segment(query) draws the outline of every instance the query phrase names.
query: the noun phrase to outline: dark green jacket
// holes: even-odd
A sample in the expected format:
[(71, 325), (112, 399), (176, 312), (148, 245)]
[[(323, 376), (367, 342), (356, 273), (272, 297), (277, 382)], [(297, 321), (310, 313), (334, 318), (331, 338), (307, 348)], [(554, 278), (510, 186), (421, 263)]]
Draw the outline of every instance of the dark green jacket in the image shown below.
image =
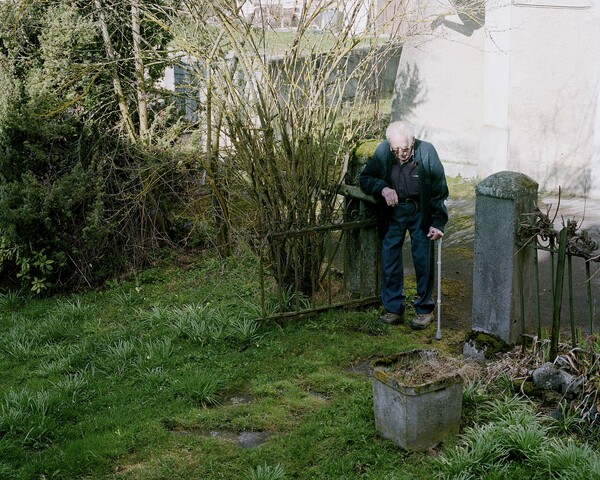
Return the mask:
[[(449, 194), (443, 166), (433, 145), (427, 142), (416, 139), (414, 146), (414, 161), (418, 164), (419, 178), (420, 203), (419, 207), (423, 215), (422, 229), (426, 231), (432, 226), (443, 231), (448, 219), (448, 214), (445, 202)], [(366, 193), (375, 197), (378, 202), (378, 212), (382, 220), (387, 224), (391, 219), (393, 208), (387, 206), (381, 192), (385, 186), (392, 188), (391, 175), (392, 166), (397, 160), (391, 150), (387, 140), (379, 145), (371, 158), (361, 173), (359, 180), (361, 189)]]

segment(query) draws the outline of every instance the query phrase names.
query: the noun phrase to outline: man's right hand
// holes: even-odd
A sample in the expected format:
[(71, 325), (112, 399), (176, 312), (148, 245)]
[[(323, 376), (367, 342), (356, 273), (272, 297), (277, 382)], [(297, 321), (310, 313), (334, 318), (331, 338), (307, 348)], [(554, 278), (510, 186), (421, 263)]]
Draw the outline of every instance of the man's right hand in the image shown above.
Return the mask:
[(398, 204), (398, 197), (396, 192), (395, 189), (393, 189), (388, 187), (384, 187), (381, 193), (385, 200), (387, 205), (392, 207)]

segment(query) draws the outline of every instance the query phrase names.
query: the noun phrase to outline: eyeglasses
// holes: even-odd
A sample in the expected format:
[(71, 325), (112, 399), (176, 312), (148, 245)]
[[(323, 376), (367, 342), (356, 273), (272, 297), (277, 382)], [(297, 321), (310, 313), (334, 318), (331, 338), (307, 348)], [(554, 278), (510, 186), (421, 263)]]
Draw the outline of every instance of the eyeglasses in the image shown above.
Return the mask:
[(390, 147), (390, 151), (394, 153), (397, 157), (398, 156), (401, 154), (409, 154), (413, 148), (414, 144), (415, 143), (411, 143), (411, 145), (407, 147), (403, 148), (397, 147), (398, 148), (394, 148)]

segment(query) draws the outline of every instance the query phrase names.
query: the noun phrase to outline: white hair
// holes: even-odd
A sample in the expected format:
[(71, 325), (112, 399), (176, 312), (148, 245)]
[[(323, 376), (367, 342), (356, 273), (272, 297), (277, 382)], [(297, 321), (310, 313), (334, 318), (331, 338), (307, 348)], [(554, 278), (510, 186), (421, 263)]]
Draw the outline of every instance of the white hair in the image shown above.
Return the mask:
[(407, 139), (411, 142), (415, 137), (413, 126), (409, 124), (402, 121), (397, 121), (390, 123), (386, 130), (386, 137), (388, 141), (393, 136), (405, 135)]

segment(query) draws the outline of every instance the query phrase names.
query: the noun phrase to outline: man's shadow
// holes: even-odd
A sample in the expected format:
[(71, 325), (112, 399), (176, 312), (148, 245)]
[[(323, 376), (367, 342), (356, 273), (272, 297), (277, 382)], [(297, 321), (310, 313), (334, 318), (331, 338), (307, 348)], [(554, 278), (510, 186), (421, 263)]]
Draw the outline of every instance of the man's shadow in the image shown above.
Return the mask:
[(485, 2), (477, 0), (450, 0), (458, 16), (462, 23), (446, 20), (446, 15), (440, 15), (430, 24), (433, 31), (441, 25), (443, 25), (465, 36), (470, 37), (474, 31), (484, 26), (485, 22)]

